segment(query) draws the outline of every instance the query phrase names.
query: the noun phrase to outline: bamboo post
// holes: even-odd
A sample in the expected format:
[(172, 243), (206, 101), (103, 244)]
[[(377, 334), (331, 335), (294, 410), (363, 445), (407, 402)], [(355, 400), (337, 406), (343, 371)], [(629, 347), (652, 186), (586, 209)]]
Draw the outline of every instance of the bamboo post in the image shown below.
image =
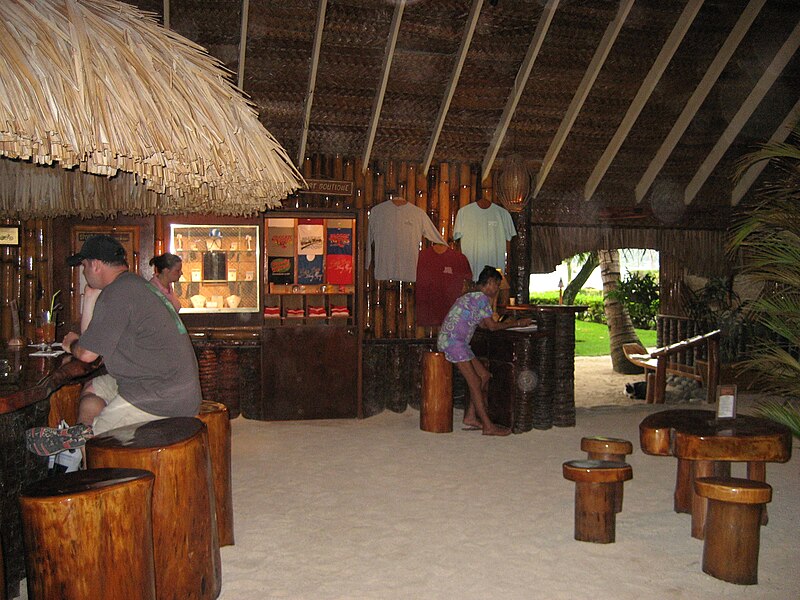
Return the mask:
[(400, 280), (398, 283), (397, 304), (397, 332), (396, 337), (401, 338), (407, 337), (407, 320), (408, 316), (407, 312), (406, 295), (406, 290), (409, 284)]
[(373, 318), (374, 324), (373, 329), (374, 333), (374, 337), (379, 339), (384, 337), (384, 302), (383, 298), (384, 294), (383, 285), (384, 282), (380, 281), (375, 281), (374, 290), (374, 299), (373, 303), (374, 307), (374, 314)]
[(438, 185), (438, 221), (434, 221), (441, 235), (447, 239), (447, 230), (449, 222), (450, 210), (450, 171), (448, 163), (440, 163), (440, 175)]
[(397, 297), (398, 293), (398, 282), (391, 280), (382, 283), (384, 284), (384, 318), (385, 328), (383, 337), (390, 338), (396, 338), (398, 331), (397, 323), (398, 315)]

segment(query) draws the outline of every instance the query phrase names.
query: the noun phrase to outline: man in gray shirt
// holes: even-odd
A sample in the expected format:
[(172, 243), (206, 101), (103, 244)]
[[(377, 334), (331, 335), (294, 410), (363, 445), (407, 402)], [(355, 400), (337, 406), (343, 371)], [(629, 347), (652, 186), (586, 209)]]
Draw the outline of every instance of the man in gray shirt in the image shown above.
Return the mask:
[(82, 361), (91, 362), (101, 355), (111, 378), (98, 378), (94, 383), (95, 393), (104, 399), (107, 405), (93, 423), (94, 435), (125, 425), (176, 416), (194, 416), (198, 414), (201, 398), (197, 361), (186, 329), (171, 303), (153, 286), (140, 277), (129, 272), (124, 249), (112, 236), (99, 235), (86, 239), (80, 252), (66, 259), (70, 266), (82, 266), (85, 279), (91, 287), (102, 290), (97, 300), (91, 321), (82, 336), (70, 331), (63, 339), (63, 349)]

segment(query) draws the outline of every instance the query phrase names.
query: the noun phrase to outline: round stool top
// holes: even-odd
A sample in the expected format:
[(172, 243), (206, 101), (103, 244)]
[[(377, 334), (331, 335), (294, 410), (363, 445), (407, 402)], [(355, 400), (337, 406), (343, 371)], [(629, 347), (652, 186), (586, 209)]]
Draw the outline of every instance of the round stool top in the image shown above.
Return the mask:
[(581, 450), (587, 452), (606, 454), (628, 455), (632, 453), (633, 449), (631, 442), (623, 439), (613, 438), (602, 436), (592, 436), (590, 437), (583, 437), (581, 441)]
[(632, 469), (629, 464), (622, 462), (618, 462), (598, 460), (574, 460), (563, 463), (562, 468), (564, 478), (575, 482), (606, 483), (624, 481), (632, 479)]
[(144, 449), (170, 446), (190, 439), (199, 433), (206, 425), (195, 417), (172, 417), (143, 423), (131, 425), (114, 429), (92, 438), (87, 441), (87, 446), (107, 448), (119, 448)]
[(107, 487), (124, 484), (134, 480), (147, 479), (153, 479), (154, 475), (149, 471), (139, 469), (123, 468), (101, 468), (97, 469), (90, 469), (54, 475), (33, 484), (22, 491), (21, 496), (31, 498), (37, 498), (73, 495), (85, 492), (93, 492)]
[(771, 501), (772, 487), (766, 483), (747, 479), (718, 477), (695, 479), (695, 492), (700, 496), (719, 501), (742, 504), (763, 504)]
[(228, 413), (228, 408), (224, 404), (217, 402), (205, 400), (201, 402), (200, 409), (200, 414), (206, 414), (210, 413), (223, 412)]

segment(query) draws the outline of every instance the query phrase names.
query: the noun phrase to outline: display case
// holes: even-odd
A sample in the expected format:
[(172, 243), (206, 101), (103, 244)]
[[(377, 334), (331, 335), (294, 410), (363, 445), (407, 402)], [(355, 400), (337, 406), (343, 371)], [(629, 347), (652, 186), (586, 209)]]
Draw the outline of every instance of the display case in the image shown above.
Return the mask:
[(175, 285), (175, 291), (181, 302), (181, 313), (236, 313), (260, 311), (260, 281), (259, 272), (260, 250), (259, 229), (258, 225), (171, 224), (169, 238), (169, 251), (181, 257), (183, 262), (183, 275)]
[(350, 325), (354, 324), (355, 262), (355, 220), (351, 218), (268, 218), (265, 223), (267, 256), (265, 269), (266, 285), (264, 300), (264, 322), (267, 327), (315, 324)]

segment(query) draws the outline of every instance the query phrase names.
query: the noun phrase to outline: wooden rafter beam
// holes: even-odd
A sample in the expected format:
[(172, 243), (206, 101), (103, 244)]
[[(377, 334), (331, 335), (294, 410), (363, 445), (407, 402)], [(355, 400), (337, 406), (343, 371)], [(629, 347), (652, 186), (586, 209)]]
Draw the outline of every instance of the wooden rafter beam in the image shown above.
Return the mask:
[(537, 175), (533, 197), (537, 196), (543, 185), (590, 92), (597, 77), (604, 64), (611, 49), (626, 19), (635, 0), (623, 0), (620, 4), (616, 16), (609, 24), (580, 83), (564, 116), (557, 132), (550, 145)]
[(798, 23), (777, 53), (728, 125), (687, 186), (684, 195), (684, 204), (690, 205), (709, 176), (766, 94), (783, 70), (800, 45), (800, 23)]
[[(742, 176), (736, 184), (732, 192), (731, 199), (731, 205), (737, 205), (767, 165), (768, 160), (763, 160), (758, 163), (751, 166)], [(767, 144), (779, 144), (784, 142), (788, 137), (793, 127), (800, 118), (800, 101), (799, 99), (770, 138)]]
[(311, 65), (307, 90), (304, 102), (304, 116), (296, 164), (301, 166), (304, 160), (312, 107), (316, 84), (322, 38), (324, 29), (325, 19), (327, 4), (327, 0), (319, 0), (317, 17), (311, 61)]
[(427, 175), (453, 96), (472, 40), (483, 3), (483, 0), (473, 0), (470, 12), (450, 79), (442, 102), (440, 106), (433, 132), (426, 152), (423, 173)]
[(249, 8), (249, 0), (242, 0), (242, 11), (240, 33), (238, 70), (237, 76), (238, 86), (239, 90), (243, 90), (247, 40), (248, 34)]
[(747, 32), (767, 0), (751, 0), (745, 8), (706, 72), (673, 125), (669, 133), (651, 161), (648, 167), (635, 188), (636, 202), (641, 202), (694, 117)]
[(491, 169), (504, 139), (509, 125), (525, 87), (556, 10), (559, 4), (559, 0), (548, 0), (541, 15), (525, 57), (516, 76), (513, 87), (509, 96), (482, 163), (482, 179), (486, 180), (490, 175)]
[(651, 68), (644, 80), (623, 119), (601, 157), (596, 164), (585, 186), (584, 197), (588, 201), (593, 195), (652, 93), (703, 4), (703, 0), (689, 0)]
[(391, 23), (389, 37), (387, 41), (382, 70), (381, 83), (377, 92), (374, 100), (371, 119), (365, 144), (364, 153), (362, 164), (362, 172), (366, 173), (368, 166), (371, 153), (383, 103), (396, 45), (398, 35), (404, 9), (406, 4), (406, 0), (398, 0), (395, 5), (395, 9)]

